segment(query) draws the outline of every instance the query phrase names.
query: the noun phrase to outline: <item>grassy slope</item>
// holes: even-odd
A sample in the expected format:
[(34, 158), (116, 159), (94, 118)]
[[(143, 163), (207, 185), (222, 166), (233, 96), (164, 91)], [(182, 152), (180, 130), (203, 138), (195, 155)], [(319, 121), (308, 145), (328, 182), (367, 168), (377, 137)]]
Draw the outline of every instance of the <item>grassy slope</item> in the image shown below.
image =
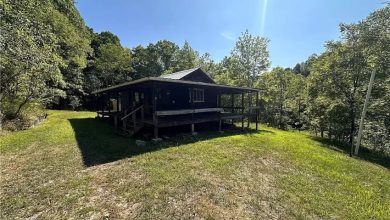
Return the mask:
[(390, 219), (390, 173), (388, 169), (371, 163), (349, 157), (338, 152), (322, 146), (304, 133), (287, 132), (263, 127), (259, 133), (248, 133), (202, 134), (195, 137), (173, 138), (158, 145), (150, 143), (142, 147), (137, 147), (132, 140), (116, 136), (108, 125), (93, 119), (94, 113), (81, 112), (51, 111), (47, 121), (35, 128), (25, 131), (0, 136), (1, 167), (0, 192), (0, 219), (20, 217), (36, 217), (50, 219), (54, 217), (71, 218), (101, 218), (105, 216), (112, 218), (162, 218), (166, 219), (179, 218), (287, 218)]

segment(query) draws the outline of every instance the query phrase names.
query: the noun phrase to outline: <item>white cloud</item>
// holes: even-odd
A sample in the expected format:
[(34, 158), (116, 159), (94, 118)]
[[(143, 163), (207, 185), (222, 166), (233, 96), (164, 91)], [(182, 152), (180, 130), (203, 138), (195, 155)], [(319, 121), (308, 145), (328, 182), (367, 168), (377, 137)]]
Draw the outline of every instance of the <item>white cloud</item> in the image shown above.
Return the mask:
[(220, 35), (226, 39), (229, 40), (234, 41), (235, 39), (235, 38), (231, 33), (227, 32), (221, 32)]

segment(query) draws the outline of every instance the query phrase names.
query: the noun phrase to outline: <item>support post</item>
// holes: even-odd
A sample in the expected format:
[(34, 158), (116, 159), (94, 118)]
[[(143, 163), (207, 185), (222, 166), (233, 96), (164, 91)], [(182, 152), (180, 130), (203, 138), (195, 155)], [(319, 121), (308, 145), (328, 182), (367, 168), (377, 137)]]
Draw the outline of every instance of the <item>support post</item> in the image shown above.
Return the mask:
[(103, 93), (101, 102), (102, 106), (101, 104), (102, 109), (102, 113), (104, 113), (104, 106), (105, 108), (107, 104), (106, 99), (106, 95), (107, 94)]
[(154, 132), (154, 138), (157, 139), (158, 137), (158, 117), (156, 113), (154, 113), (153, 116)]
[(135, 111), (132, 115), (133, 125), (133, 129), (135, 132), (136, 128), (136, 113)]
[(154, 138), (157, 139), (158, 137), (158, 128), (156, 125), (154, 128)]
[(157, 139), (158, 137), (158, 117), (156, 111), (157, 107), (155, 106), (157, 106), (157, 102), (156, 91), (155, 84), (153, 84), (152, 89), (152, 97), (153, 117), (154, 133), (154, 138)]
[(234, 113), (234, 94), (231, 94), (231, 112)]
[(222, 130), (222, 120), (219, 120), (219, 127), (218, 131), (221, 132)]
[(256, 92), (256, 111), (255, 109), (256, 113), (255, 121), (256, 123), (256, 132), (258, 129), (258, 117), (259, 111), (257, 107), (258, 107), (259, 103), (259, 92)]
[[(249, 108), (248, 112), (248, 116), (247, 120), (248, 118), (247, 124), (247, 128), (251, 127), (250, 126), (250, 120), (252, 116), (252, 109)], [(252, 101), (253, 95), (252, 97), (252, 92), (250, 92), (249, 94), (248, 92), (248, 97), (249, 101), (248, 106), (251, 107), (252, 107)]]
[(244, 127), (244, 93), (242, 93), (241, 96), (241, 108), (242, 106), (241, 112), (242, 116), (241, 121), (241, 126), (243, 131)]
[(116, 111), (118, 114), (119, 110), (119, 93), (117, 93), (116, 102)]
[(143, 126), (144, 122), (144, 106), (142, 106), (141, 109), (141, 123)]
[(109, 117), (111, 117), (111, 113), (110, 115), (111, 111), (111, 103), (110, 96), (111, 98), (111, 93), (108, 93), (108, 107)]
[(114, 114), (114, 127), (116, 131), (118, 127), (118, 115), (116, 114)]
[(127, 122), (127, 118), (123, 120), (122, 119), (122, 123), (123, 131), (126, 131)]
[(221, 104), (221, 95), (220, 92), (217, 96), (217, 106), (219, 107), (223, 106)]
[(195, 128), (195, 124), (191, 124), (191, 133), (192, 135), (196, 135)]
[[(193, 88), (190, 88), (191, 105), (191, 109), (193, 110), (194, 108), (194, 104), (192, 103), (194, 103)], [(191, 134), (194, 135), (195, 135), (195, 128), (193, 122), (191, 125)], [(191, 116), (192, 121), (194, 121), (194, 115), (193, 111), (192, 111)]]

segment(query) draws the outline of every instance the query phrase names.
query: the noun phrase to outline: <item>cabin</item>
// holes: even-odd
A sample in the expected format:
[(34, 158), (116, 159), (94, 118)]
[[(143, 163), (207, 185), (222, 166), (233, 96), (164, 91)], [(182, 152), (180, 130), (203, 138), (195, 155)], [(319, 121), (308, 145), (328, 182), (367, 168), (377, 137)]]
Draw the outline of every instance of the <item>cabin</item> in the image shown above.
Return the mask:
[(97, 118), (105, 118), (112, 122), (115, 128), (120, 134), (132, 136), (144, 128), (148, 127), (152, 129), (154, 138), (158, 138), (160, 128), (178, 126), (191, 126), (191, 133), (196, 133), (195, 129), (195, 125), (201, 123), (216, 123), (219, 130), (221, 131), (223, 123), (241, 122), (242, 129), (246, 120), (248, 128), (250, 122), (256, 122), (256, 131), (258, 127), (259, 103), (259, 90), (252, 88), (230, 86), (216, 84), (214, 80), (205, 72), (199, 68), (195, 68), (157, 77), (149, 77), (124, 83), (95, 91), (92, 93), (96, 96), (97, 110)]

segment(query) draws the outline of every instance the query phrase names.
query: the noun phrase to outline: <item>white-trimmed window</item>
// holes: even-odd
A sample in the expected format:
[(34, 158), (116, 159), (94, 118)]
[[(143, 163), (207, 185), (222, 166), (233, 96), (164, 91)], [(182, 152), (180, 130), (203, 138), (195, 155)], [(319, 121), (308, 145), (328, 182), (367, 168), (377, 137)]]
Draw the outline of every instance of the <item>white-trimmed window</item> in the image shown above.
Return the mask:
[[(195, 88), (192, 90), (192, 94), (193, 102), (195, 103), (204, 102), (204, 89), (201, 89)], [(191, 95), (190, 97), (190, 103), (191, 101)]]

